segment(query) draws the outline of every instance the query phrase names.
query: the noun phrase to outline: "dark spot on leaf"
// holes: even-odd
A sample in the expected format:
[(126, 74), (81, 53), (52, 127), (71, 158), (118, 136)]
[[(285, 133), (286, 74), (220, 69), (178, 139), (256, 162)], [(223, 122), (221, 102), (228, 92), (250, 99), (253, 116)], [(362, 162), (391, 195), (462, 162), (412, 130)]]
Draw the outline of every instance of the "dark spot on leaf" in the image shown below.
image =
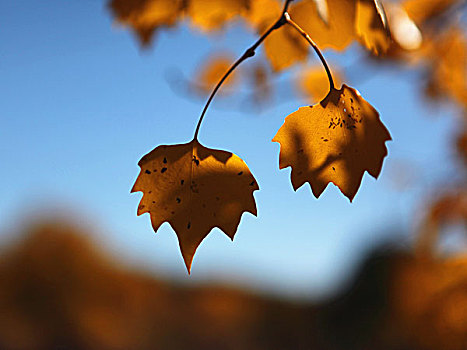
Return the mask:
[(242, 175), (243, 173), (243, 171), (241, 171), (236, 175)]
[(219, 201), (221, 199), (218, 197), (216, 197), (216, 200)]
[(157, 169), (153, 169), (154, 172), (157, 172)]
[(165, 165), (167, 162), (167, 161), (166, 157), (164, 157), (163, 162)]
[(139, 207), (138, 208), (142, 210), (143, 209), (145, 208), (145, 205), (139, 205)]
[(181, 201), (181, 200), (178, 196), (176, 199), (177, 203), (180, 203)]
[(149, 170), (145, 170), (146, 175), (147, 174), (151, 174), (151, 171)]
[(173, 215), (176, 213), (173, 211), (170, 213)]
[(335, 172), (335, 167), (333, 167), (332, 168)]
[(326, 139), (323, 139), (324, 142), (328, 142), (330, 140)]
[(196, 165), (199, 166), (200, 161), (195, 157), (197, 156), (193, 156), (193, 163), (194, 161)]
[(150, 194), (153, 192), (151, 191), (147, 192)]
[(184, 180), (182, 178), (181, 183), (182, 186), (184, 184)]
[(190, 229), (191, 225), (191, 222), (188, 222), (187, 227), (187, 229)]
[(165, 173), (163, 172), (167, 171), (167, 167), (166, 169), (165, 167), (161, 169), (161, 173)]
[(151, 202), (154, 204), (157, 202), (153, 201)]
[(255, 181), (253, 181), (248, 185), (253, 186), (255, 183)]

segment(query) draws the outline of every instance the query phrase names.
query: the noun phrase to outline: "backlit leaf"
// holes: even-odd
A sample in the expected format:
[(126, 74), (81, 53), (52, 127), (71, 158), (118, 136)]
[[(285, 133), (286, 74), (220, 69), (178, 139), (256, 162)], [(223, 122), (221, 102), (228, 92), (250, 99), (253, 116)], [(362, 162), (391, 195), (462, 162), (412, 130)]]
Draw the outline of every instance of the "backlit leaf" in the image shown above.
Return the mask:
[(427, 21), (445, 11), (450, 7), (464, 0), (407, 0), (402, 3), (402, 5), (408, 14), (410, 18), (420, 25)]
[(291, 182), (295, 190), (302, 186), (305, 182), (309, 182), (314, 196), (319, 197), (330, 181), (338, 186), (342, 193), (352, 201), (359, 187), (365, 170), (376, 179), (381, 171), (383, 160), (387, 153), (385, 142), (391, 139), (390, 134), (380, 120), (378, 112), (354, 89), (349, 87), (344, 84), (340, 90), (334, 89), (319, 103), (313, 106), (303, 107), (286, 118), (284, 123), (272, 141), (280, 143), (280, 152), (279, 165), (281, 169), (291, 166)]
[(288, 26), (285, 26), (271, 33), (264, 43), (264, 47), (265, 53), (274, 71), (279, 71), (287, 68), (301, 61), (304, 61), (308, 57), (309, 47), (305, 40), (292, 28)]
[(205, 31), (213, 30), (221, 28), (225, 23), (233, 19), (237, 16), (244, 14), (248, 9), (250, 0), (189, 0), (187, 8), (187, 14), (191, 19), (192, 23), (197, 27)]
[(250, 4), (249, 10), (245, 16), (246, 21), (256, 29), (259, 34), (261, 34), (270, 26), (276, 21), (280, 14), (282, 9), (281, 2), (277, 0), (253, 0)]
[(142, 191), (143, 195), (137, 212), (139, 216), (146, 212), (150, 214), (152, 225), (156, 232), (165, 221), (169, 223), (177, 234), (181, 251), (188, 271), (190, 271), (193, 257), (198, 246), (214, 227), (218, 227), (228, 236), (233, 239), (240, 221), (242, 213), (246, 211), (256, 215), (256, 208), (253, 192), (259, 188), (253, 176), (244, 162), (237, 156), (229, 152), (206, 148), (195, 140), (185, 144), (159, 146), (142, 158), (139, 163), (141, 171), (131, 192)]
[(320, 48), (333, 48), (337, 50), (342, 50), (348, 46), (355, 37), (356, 0), (327, 0), (328, 20), (327, 24), (322, 20), (314, 0), (304, 0), (291, 7), (290, 12), (291, 18), (301, 26), (310, 36)]
[(448, 97), (454, 100), (461, 105), (467, 106), (467, 38), (460, 28), (455, 27), (439, 37), (427, 51), (427, 57), (431, 62), (431, 68), (428, 72), (428, 93), (433, 97)]
[(143, 45), (149, 45), (156, 30), (160, 28), (174, 25), (182, 14), (184, 4), (184, 0), (110, 0), (109, 6), (114, 16), (118, 22), (126, 26), (130, 26), (135, 32)]
[(384, 53), (389, 49), (391, 42), (391, 38), (387, 22), (386, 15), (379, 0), (357, 0), (356, 21), (356, 32), (359, 39), (364, 45), (368, 49), (374, 54), (378, 55)]

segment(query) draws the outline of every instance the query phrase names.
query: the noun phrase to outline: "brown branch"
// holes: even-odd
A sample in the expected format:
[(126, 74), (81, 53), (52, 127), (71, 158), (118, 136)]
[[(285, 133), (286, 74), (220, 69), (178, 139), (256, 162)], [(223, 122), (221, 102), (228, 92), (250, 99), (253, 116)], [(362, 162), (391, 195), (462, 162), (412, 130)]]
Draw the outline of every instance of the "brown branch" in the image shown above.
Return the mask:
[(326, 71), (329, 80), (330, 86), (330, 90), (335, 89), (334, 83), (330, 69), (324, 57), (316, 44), (311, 38), (297, 23), (292, 20), (287, 12), (285, 12), (284, 15), (286, 22), (290, 25), (301, 34), (302, 38), (303, 36), (313, 48), (320, 59)]
[(245, 60), (255, 55), (255, 51), (261, 44), (274, 30), (278, 29), (287, 23), (286, 16), (288, 8), (290, 4), (293, 0), (285, 0), (283, 10), (278, 20), (248, 49), (245, 52), (229, 69), (224, 75), (218, 83), (213, 90), (206, 103), (201, 114), (195, 130), (194, 136), (193, 140), (197, 140), (199, 131), (203, 120), (209, 106), (217, 92), (220, 88), (224, 82), (235, 69)]

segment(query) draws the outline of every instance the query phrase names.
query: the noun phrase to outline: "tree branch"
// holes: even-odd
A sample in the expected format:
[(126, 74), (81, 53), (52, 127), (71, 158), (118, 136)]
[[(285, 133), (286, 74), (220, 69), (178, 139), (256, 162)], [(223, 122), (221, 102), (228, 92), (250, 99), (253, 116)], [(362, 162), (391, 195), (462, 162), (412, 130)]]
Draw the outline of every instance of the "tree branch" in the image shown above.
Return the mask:
[(193, 140), (197, 140), (199, 131), (203, 120), (209, 106), (217, 92), (220, 88), (224, 82), (235, 69), (245, 60), (255, 55), (255, 51), (261, 44), (273, 31), (278, 29), (288, 22), (286, 16), (290, 3), (294, 0), (285, 0), (284, 6), (281, 14), (278, 20), (256, 41), (252, 46), (248, 48), (240, 58), (234, 63), (224, 75), (218, 83), (213, 90), (206, 103), (201, 114), (195, 130), (194, 136)]
[(330, 69), (324, 57), (316, 44), (311, 38), (297, 23), (292, 20), (287, 12), (285, 12), (284, 15), (286, 22), (290, 25), (302, 35), (309, 43), (313, 48), (321, 61), (326, 71), (329, 81), (331, 90), (335, 88), (334, 83)]

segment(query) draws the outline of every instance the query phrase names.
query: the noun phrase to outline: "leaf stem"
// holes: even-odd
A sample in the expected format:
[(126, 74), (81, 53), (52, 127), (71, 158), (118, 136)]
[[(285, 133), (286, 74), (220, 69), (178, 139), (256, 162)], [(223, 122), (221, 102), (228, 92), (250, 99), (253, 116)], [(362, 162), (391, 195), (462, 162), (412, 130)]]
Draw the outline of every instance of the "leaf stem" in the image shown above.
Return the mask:
[(293, 0), (285, 0), (284, 6), (281, 14), (278, 20), (251, 46), (244, 53), (229, 69), (220, 80), (215, 87), (211, 93), (203, 109), (198, 121), (195, 131), (193, 140), (197, 141), (198, 137), (199, 130), (201, 126), (202, 122), (207, 111), (209, 106), (217, 92), (220, 88), (224, 82), (235, 69), (245, 60), (255, 55), (255, 51), (261, 44), (274, 30), (278, 29), (288, 22), (287, 17), (290, 19), (287, 14), (288, 7)]
[(329, 80), (330, 88), (331, 90), (336, 88), (335, 87), (334, 83), (330, 69), (324, 57), (316, 44), (306, 32), (295, 22), (291, 19), (289, 14), (285, 11), (284, 15), (286, 22), (290, 25), (301, 34), (301, 36), (305, 38), (315, 51), (324, 67), (326, 71)]

